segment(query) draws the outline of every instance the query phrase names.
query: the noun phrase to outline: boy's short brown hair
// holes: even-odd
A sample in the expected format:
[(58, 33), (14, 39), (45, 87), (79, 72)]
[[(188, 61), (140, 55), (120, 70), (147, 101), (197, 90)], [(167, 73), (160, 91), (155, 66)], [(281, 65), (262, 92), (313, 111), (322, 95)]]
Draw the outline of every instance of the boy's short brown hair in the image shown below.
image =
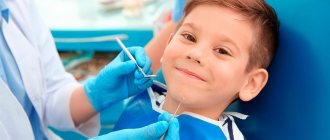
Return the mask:
[(193, 9), (199, 5), (214, 5), (229, 8), (233, 10), (238, 12), (248, 19), (255, 27), (256, 36), (252, 45), (249, 53), (250, 55), (248, 63), (245, 71), (250, 71), (252, 68), (257, 67), (267, 68), (269, 65), (273, 57), (278, 46), (278, 31), (279, 25), (276, 13), (271, 7), (262, 0), (188, 0), (188, 1), (184, 10), (184, 16), (180, 23), (179, 23), (178, 27), (180, 27), (184, 19)]

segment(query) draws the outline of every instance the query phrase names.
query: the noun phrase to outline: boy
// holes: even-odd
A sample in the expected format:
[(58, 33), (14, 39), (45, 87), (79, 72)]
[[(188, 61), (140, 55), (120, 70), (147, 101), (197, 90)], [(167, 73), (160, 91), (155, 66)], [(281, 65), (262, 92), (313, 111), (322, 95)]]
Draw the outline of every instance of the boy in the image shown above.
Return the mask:
[[(274, 54), (277, 47), (278, 33), (278, 22), (275, 12), (262, 0), (189, 0), (185, 8), (185, 14), (182, 20), (179, 24), (176, 33), (171, 37), (162, 57), (161, 61), (167, 88), (156, 81), (153, 87), (148, 89), (146, 94), (141, 94), (131, 99), (127, 107), (115, 127), (115, 129), (134, 128), (155, 122), (159, 113), (166, 111), (173, 113), (178, 109), (178, 118), (180, 125), (180, 139), (245, 139), (234, 122), (233, 117), (223, 112), (228, 105), (238, 98), (244, 101), (248, 101), (257, 96), (268, 80), (268, 73), (266, 70)], [(166, 91), (165, 101), (163, 96)], [(127, 123), (123, 120), (130, 120)]]

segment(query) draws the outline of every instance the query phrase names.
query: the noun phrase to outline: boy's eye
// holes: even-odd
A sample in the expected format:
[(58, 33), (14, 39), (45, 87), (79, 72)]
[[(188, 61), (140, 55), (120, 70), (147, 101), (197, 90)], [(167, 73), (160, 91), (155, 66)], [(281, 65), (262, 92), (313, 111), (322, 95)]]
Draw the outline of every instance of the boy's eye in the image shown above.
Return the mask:
[(196, 40), (193, 35), (186, 33), (182, 33), (181, 35), (186, 39), (192, 42), (196, 42)]
[(216, 49), (217, 53), (225, 55), (227, 55), (231, 56), (231, 54), (229, 53), (230, 52), (223, 48), (218, 48)]

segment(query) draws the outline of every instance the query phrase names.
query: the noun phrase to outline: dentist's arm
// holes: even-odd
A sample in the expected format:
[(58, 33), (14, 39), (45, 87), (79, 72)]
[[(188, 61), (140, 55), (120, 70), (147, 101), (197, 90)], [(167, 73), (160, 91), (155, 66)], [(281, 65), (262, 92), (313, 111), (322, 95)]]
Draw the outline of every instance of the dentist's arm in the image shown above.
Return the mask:
[[(138, 70), (134, 62), (129, 59), (127, 55), (123, 52), (120, 52), (116, 58), (102, 69), (97, 76), (86, 81), (84, 85), (75, 89), (72, 95), (70, 105), (71, 115), (75, 123), (75, 124), (79, 124), (87, 120), (98, 112), (99, 112), (105, 109), (111, 104), (127, 98), (131, 96), (136, 95), (140, 93), (148, 87), (152, 86), (152, 80), (144, 77)], [(150, 68), (151, 66), (151, 61), (147, 57), (143, 48), (141, 47), (130, 47), (128, 49), (135, 58), (138, 64), (143, 70), (147, 74), (151, 74), (152, 72)]]
[(71, 116), (76, 126), (81, 123), (85, 122), (95, 115), (96, 115), (97, 111), (93, 108), (91, 103), (88, 100), (85, 92), (82, 85), (81, 87), (76, 88), (74, 92), (71, 97), (70, 108)]

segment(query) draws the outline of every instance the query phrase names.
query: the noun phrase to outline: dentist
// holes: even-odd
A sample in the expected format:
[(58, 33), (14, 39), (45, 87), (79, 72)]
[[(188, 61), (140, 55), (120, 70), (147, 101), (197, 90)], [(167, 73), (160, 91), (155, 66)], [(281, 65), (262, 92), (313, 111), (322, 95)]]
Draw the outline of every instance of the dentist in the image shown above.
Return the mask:
[[(96, 137), (100, 128), (99, 112), (105, 109), (113, 103), (138, 94), (152, 84), (152, 80), (144, 78), (138, 71), (134, 63), (122, 52), (110, 63), (100, 71), (97, 77), (88, 80), (84, 85), (80, 85), (70, 74), (65, 71), (59, 57), (52, 37), (49, 30), (40, 18), (36, 10), (35, 3), (31, 0), (0, 0), (0, 32), (0, 135), (1, 139), (34, 139), (38, 140), (49, 139), (61, 139), (47, 128), (50, 126), (60, 130), (66, 130), (75, 131), (89, 137)], [(170, 139), (178, 134), (170, 130), (177, 129), (178, 124), (173, 124), (174, 121), (169, 122), (160, 119), (160, 121), (142, 128), (134, 129), (122, 130), (97, 137), (97, 139), (153, 139), (161, 137), (169, 128), (165, 139)], [(146, 57), (144, 49), (138, 47), (129, 49), (136, 59), (138, 63), (143, 69), (145, 73), (151, 74), (151, 61)]]

